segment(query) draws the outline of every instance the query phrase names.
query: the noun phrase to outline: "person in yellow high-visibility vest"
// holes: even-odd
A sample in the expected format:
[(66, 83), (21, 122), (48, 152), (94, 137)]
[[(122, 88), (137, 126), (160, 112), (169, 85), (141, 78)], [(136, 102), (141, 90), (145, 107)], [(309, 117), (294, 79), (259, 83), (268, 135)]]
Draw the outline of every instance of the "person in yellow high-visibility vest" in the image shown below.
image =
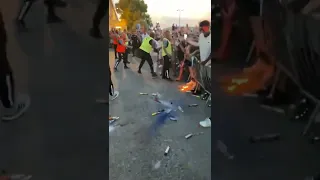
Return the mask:
[(163, 64), (162, 75), (162, 79), (171, 80), (169, 73), (170, 64), (170, 60), (172, 57), (172, 51), (171, 38), (171, 34), (169, 30), (168, 30), (163, 33), (162, 49), (162, 56), (164, 61)]
[(138, 73), (141, 74), (141, 69), (145, 62), (146, 61), (147, 61), (150, 67), (150, 72), (151, 70), (152, 77), (157, 77), (157, 75), (154, 71), (153, 66), (153, 62), (150, 53), (153, 49), (155, 51), (159, 51), (157, 48), (157, 42), (154, 40), (155, 34), (154, 32), (151, 32), (149, 36), (145, 36), (143, 40), (142, 41), (141, 45), (139, 48), (141, 61), (139, 66)]

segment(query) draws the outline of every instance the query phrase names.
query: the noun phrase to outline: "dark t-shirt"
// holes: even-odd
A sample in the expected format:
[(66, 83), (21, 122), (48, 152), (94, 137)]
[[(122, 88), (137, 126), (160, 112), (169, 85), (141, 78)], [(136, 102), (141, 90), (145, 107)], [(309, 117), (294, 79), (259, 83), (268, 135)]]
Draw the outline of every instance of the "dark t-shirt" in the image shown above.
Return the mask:
[(184, 48), (188, 45), (184, 42), (186, 41), (181, 41), (177, 48), (177, 54), (178, 58), (180, 61), (184, 59), (184, 53), (181, 48), (180, 45)]

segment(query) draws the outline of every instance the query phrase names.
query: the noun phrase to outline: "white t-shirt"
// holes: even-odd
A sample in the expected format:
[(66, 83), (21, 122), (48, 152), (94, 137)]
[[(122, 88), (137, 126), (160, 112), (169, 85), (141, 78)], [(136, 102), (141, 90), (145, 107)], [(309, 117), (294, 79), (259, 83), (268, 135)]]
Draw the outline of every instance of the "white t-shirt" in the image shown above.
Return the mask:
[(209, 56), (211, 52), (211, 34), (205, 38), (203, 33), (202, 32), (199, 36), (199, 44), (200, 56), (201, 62), (206, 60)]

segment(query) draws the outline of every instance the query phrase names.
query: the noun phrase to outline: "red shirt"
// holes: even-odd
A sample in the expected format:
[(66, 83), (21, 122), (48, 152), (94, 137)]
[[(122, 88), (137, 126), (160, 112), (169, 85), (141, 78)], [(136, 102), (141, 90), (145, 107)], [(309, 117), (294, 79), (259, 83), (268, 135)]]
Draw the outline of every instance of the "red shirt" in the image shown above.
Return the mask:
[(120, 53), (125, 53), (126, 49), (125, 42), (125, 38), (121, 38), (121, 37), (116, 40), (118, 41), (122, 41), (122, 44), (118, 43), (117, 46), (117, 47), (116, 51)]

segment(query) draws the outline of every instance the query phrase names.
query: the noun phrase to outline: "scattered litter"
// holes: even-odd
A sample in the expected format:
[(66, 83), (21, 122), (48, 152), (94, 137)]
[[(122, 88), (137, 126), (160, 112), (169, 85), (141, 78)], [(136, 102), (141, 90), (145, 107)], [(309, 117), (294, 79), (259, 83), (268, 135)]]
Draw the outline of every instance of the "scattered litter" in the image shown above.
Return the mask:
[(170, 148), (168, 145), (167, 147), (164, 154), (166, 157), (168, 155)]
[(154, 169), (159, 169), (161, 165), (161, 161), (157, 161), (154, 165)]
[(186, 139), (188, 139), (194, 136), (196, 136), (204, 134), (204, 132), (199, 132), (197, 133), (191, 133), (185, 136)]
[(165, 111), (163, 108), (162, 110), (152, 113), (152, 116), (155, 116)]
[(192, 137), (194, 135), (191, 133), (187, 135), (186, 134), (185, 138), (188, 139)]
[(158, 94), (156, 93), (152, 93), (152, 96), (158, 96)]
[(198, 98), (200, 98), (202, 96), (196, 95), (191, 95)]
[(199, 105), (197, 104), (189, 104), (188, 107), (197, 107)]
[(141, 95), (148, 95), (148, 93), (138, 93)]
[(278, 133), (274, 134), (266, 134), (262, 136), (254, 136), (250, 137), (249, 141), (252, 143), (263, 142), (270, 142), (275, 141), (280, 139), (280, 134), (276, 134)]
[(114, 116), (112, 116), (108, 118), (110, 119), (108, 120), (117, 120), (121, 117)]
[(205, 120), (199, 122), (199, 123), (201, 127), (205, 127), (206, 128), (211, 127), (211, 119), (210, 118), (206, 118)]
[(211, 104), (208, 104), (208, 107), (211, 107)]
[(109, 125), (113, 124), (116, 120), (109, 120)]
[(234, 155), (230, 154), (228, 151), (228, 149), (226, 145), (220, 140), (218, 140), (217, 143), (217, 147), (220, 152), (230, 160), (234, 159)]
[(260, 107), (265, 108), (263, 109), (274, 111), (275, 112), (284, 114), (286, 112), (282, 109), (277, 107), (273, 107), (265, 105), (260, 105)]

